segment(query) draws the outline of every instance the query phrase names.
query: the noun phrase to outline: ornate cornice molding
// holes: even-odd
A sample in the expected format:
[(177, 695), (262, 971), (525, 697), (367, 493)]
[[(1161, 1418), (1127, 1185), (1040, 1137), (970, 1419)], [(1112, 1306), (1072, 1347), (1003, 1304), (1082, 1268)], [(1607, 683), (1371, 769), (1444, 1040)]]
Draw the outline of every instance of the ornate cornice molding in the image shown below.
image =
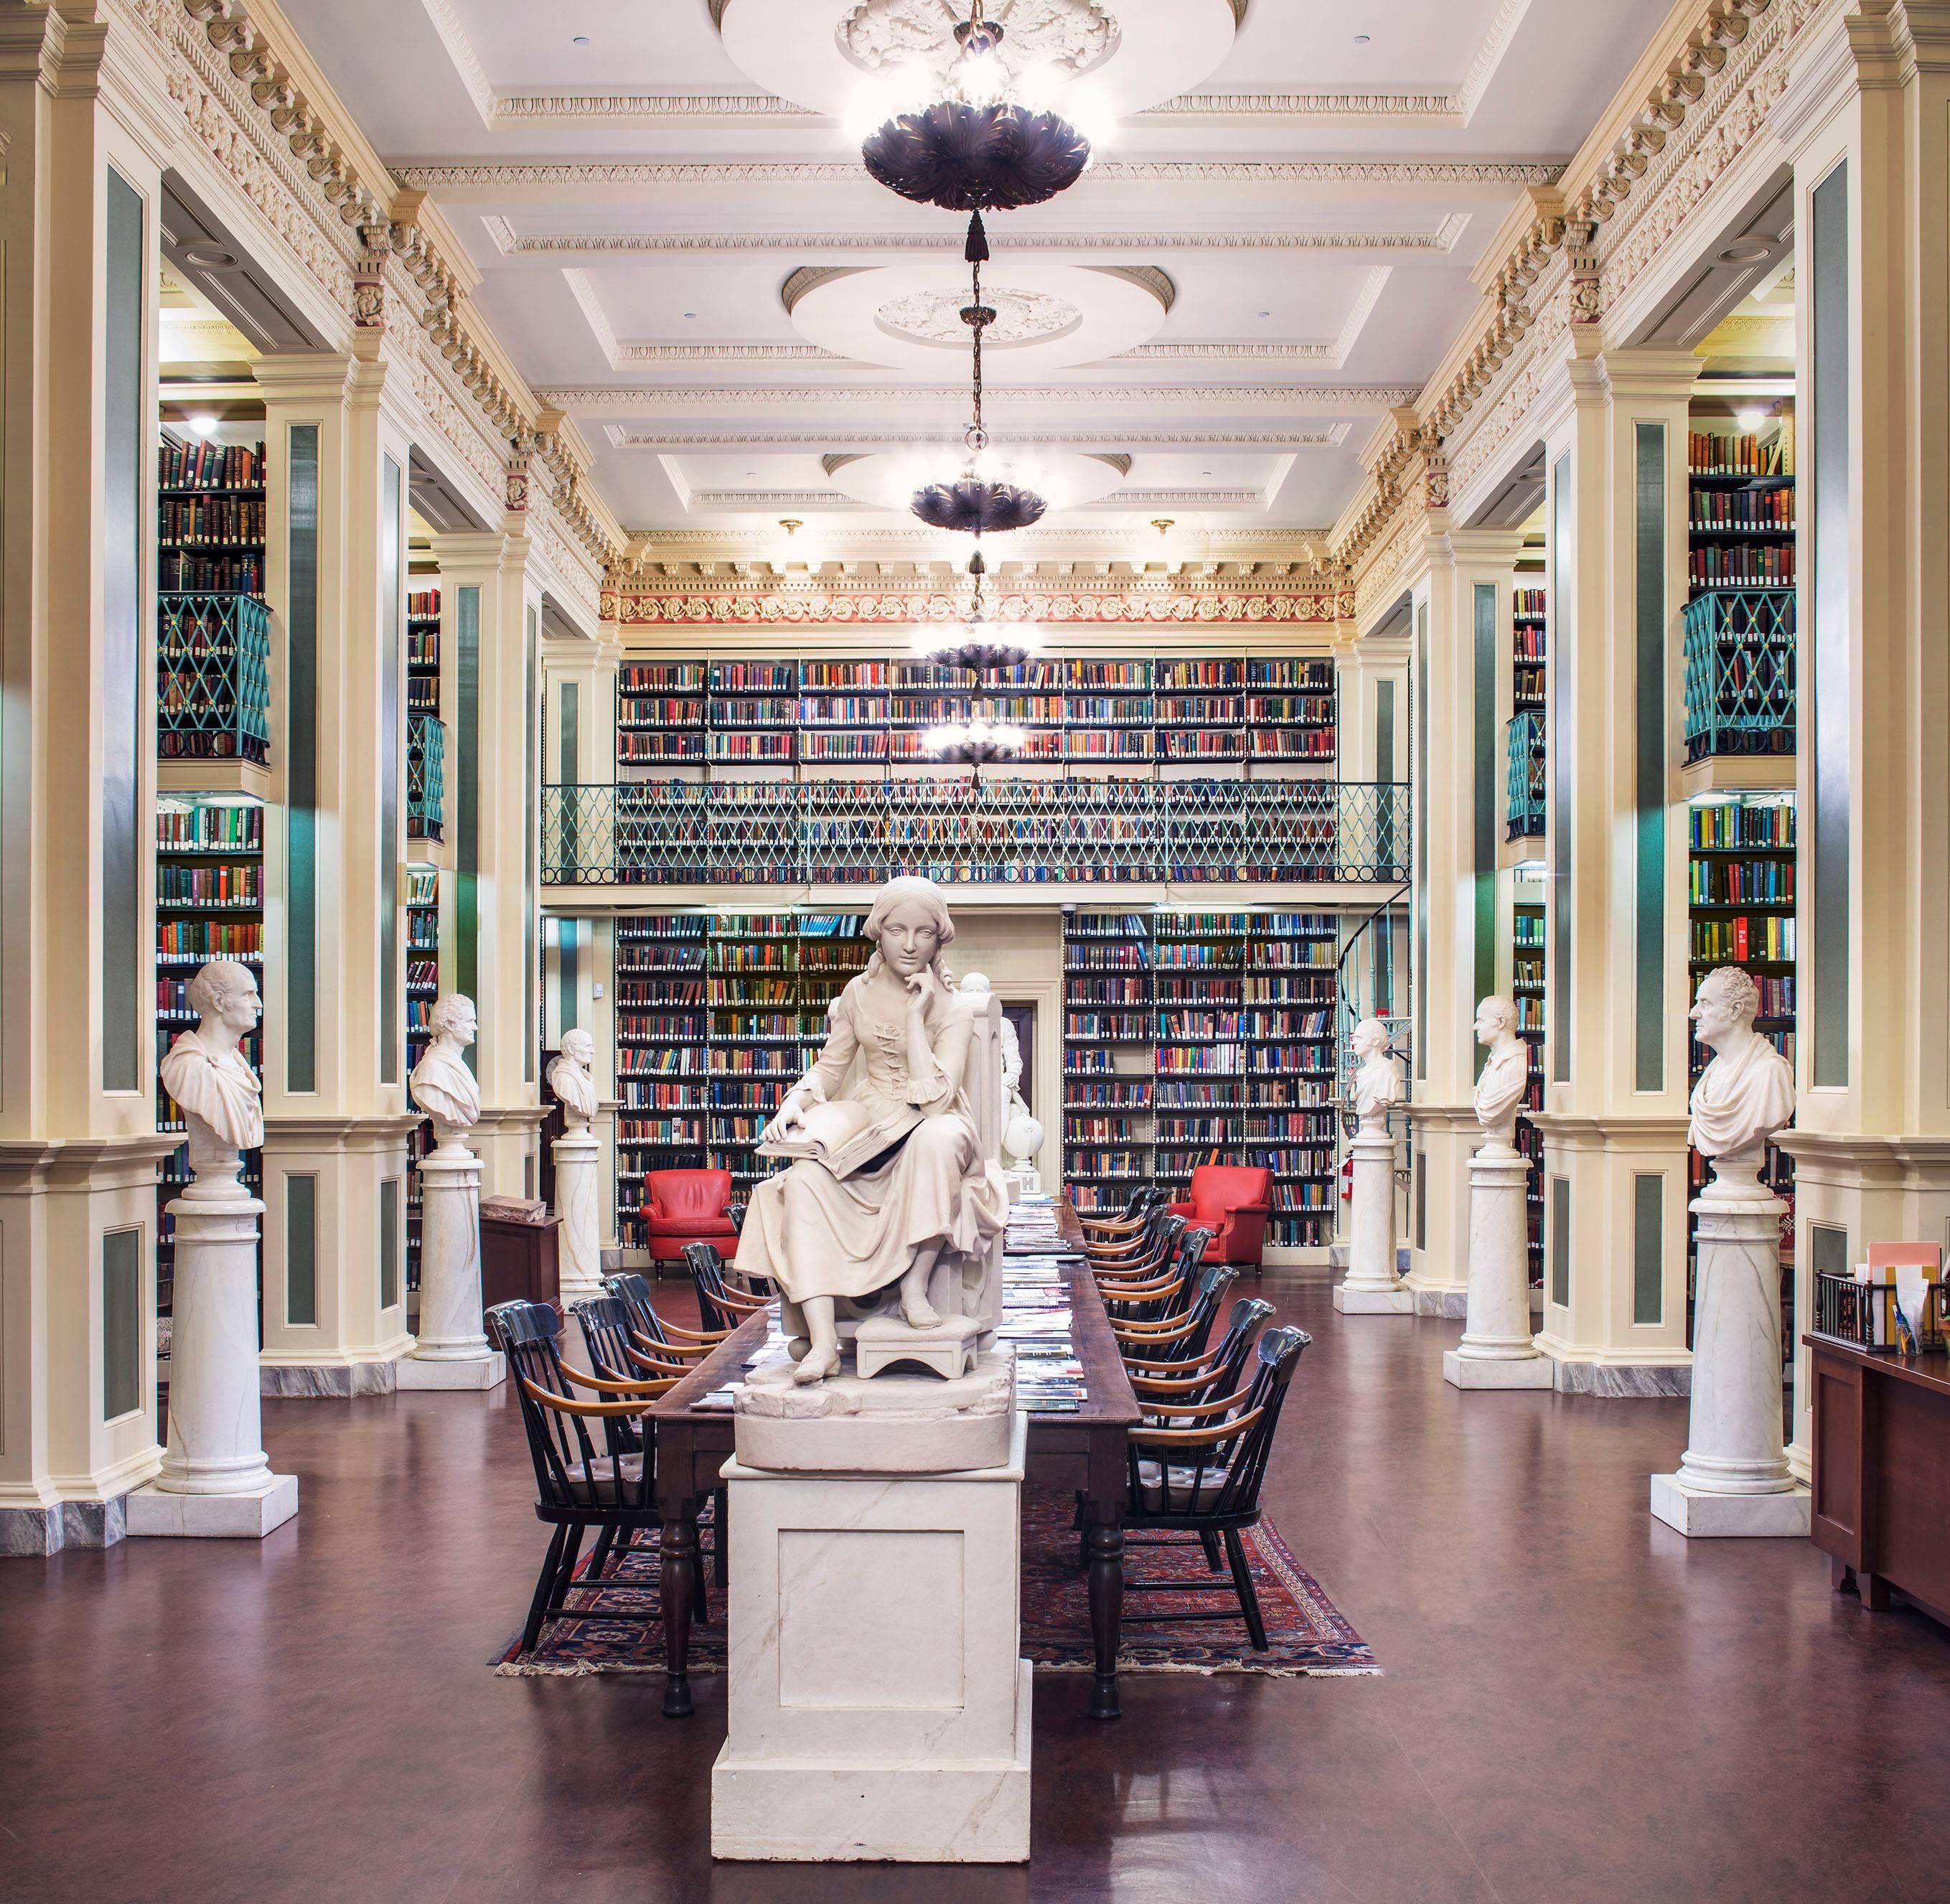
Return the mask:
[[(1272, 448), (1282, 450), (1341, 446), (1353, 426), (1345, 419), (1322, 429), (1280, 432), (1172, 431), (1037, 431), (1035, 440), (1039, 446), (1150, 448), (1178, 447)], [(830, 450), (836, 433), (784, 435), (732, 432), (691, 432), (612, 422), (603, 425), (603, 434), (613, 448), (668, 451), (726, 448)], [(944, 440), (942, 431), (862, 432), (849, 429), (838, 434), (851, 448), (864, 449), (939, 444)]]
[[(857, 182), (861, 175), (857, 160), (665, 161), (584, 160), (407, 164), (397, 169), (401, 183), (427, 192), (546, 189), (563, 192), (594, 186), (711, 185), (728, 184), (842, 184)], [(1511, 160), (1107, 160), (1092, 169), (1092, 179), (1112, 182), (1339, 183), (1516, 186), (1546, 186), (1555, 182), (1563, 169), (1556, 164)]]
[[(535, 392), (539, 400), (562, 411), (616, 407), (645, 414), (656, 410), (868, 404), (966, 405), (966, 388), (960, 385), (829, 385), (664, 387), (636, 385), (550, 387)], [(1270, 385), (1016, 385), (999, 383), (994, 387), (998, 400), (1097, 404), (1196, 403), (1269, 406), (1286, 405), (1302, 412), (1342, 409), (1366, 413), (1412, 402), (1419, 392), (1416, 386)]]
[[(826, 583), (787, 582), (681, 591), (645, 583), (615, 581), (604, 587), (601, 603), (602, 619), (625, 628), (649, 625), (753, 626), (949, 624), (963, 619), (966, 600), (960, 591), (889, 592), (877, 586), (857, 593), (835, 593)], [(1282, 625), (1332, 623), (1339, 618), (1340, 597), (1333, 590), (1244, 592), (1229, 584), (1190, 594), (1167, 584), (1101, 592), (1004, 591), (994, 598), (992, 612), (998, 620), (1030, 620), (1047, 625)]]
[[(481, 223), (502, 255), (660, 255), (672, 254), (771, 251), (799, 254), (836, 252), (909, 254), (937, 251), (959, 256), (965, 241), (959, 233), (842, 232), (518, 233), (509, 218), (490, 213)], [(1248, 251), (1340, 252), (1385, 251), (1447, 254), (1453, 251), (1471, 219), (1468, 213), (1449, 213), (1433, 231), (1307, 232), (1198, 231), (1132, 236), (1106, 232), (1011, 235), (1010, 254), (1101, 251), (1132, 252)]]

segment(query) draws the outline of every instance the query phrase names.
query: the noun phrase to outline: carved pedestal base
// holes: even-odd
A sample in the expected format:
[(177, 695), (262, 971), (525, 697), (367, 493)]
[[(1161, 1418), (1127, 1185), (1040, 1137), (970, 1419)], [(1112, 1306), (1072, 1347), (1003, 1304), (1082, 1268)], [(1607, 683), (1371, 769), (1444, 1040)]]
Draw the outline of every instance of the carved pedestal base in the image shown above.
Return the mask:
[(898, 1365), (913, 1363), (949, 1380), (967, 1374), (973, 1366), (981, 1327), (973, 1319), (961, 1316), (944, 1317), (936, 1327), (928, 1329), (912, 1329), (896, 1314), (882, 1314), (861, 1323), (852, 1340), (858, 1376), (864, 1381)]
[(1397, 1276), (1395, 1229), (1395, 1142), (1387, 1133), (1363, 1130), (1350, 1142), (1353, 1163), (1348, 1270), (1345, 1279), (1332, 1290), (1333, 1307), (1345, 1313), (1413, 1313), (1415, 1297)]

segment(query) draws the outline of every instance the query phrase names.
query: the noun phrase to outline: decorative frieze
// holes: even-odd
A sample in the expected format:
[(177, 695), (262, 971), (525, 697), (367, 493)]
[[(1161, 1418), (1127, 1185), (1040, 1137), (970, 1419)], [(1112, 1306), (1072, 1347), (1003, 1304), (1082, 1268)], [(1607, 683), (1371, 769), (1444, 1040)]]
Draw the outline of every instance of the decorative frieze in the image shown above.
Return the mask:
[[(672, 625), (719, 626), (952, 624), (962, 619), (967, 603), (961, 594), (939, 591), (842, 592), (818, 584), (682, 592), (609, 585), (601, 593), (601, 618), (624, 626)], [(1340, 617), (1342, 599), (1334, 592), (1119, 591), (1015, 594), (1005, 591), (992, 601), (991, 613), (996, 619), (1052, 624), (1330, 624)]]

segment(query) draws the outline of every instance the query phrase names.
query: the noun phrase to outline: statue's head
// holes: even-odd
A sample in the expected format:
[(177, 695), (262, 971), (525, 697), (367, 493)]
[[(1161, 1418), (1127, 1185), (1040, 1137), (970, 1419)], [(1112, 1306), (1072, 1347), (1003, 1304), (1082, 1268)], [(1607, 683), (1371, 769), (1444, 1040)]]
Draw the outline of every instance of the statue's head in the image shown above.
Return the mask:
[(1759, 1006), (1759, 989), (1752, 977), (1738, 967), (1723, 966), (1712, 971), (1700, 983), (1690, 1016), (1696, 1027), (1696, 1034), (1701, 1043), (1713, 1048), (1734, 1031), (1751, 1030)]
[(467, 996), (455, 992), (444, 994), (437, 999), (429, 1014), (429, 1028), (435, 1037), (448, 1037), (464, 1047), (474, 1042), (478, 1027), (474, 1002)]
[(1509, 999), (1494, 996), (1482, 999), (1477, 1008), (1474, 1030), (1477, 1042), (1487, 1047), (1515, 1029), (1517, 1017), (1515, 1005)]
[(261, 1007), (257, 981), (248, 968), (236, 960), (220, 958), (204, 965), (192, 980), (188, 989), (188, 1003), (204, 1019), (216, 1024), (233, 1036), (241, 1036), (255, 1026)]
[(1390, 1041), (1388, 1026), (1378, 1018), (1370, 1017), (1358, 1021), (1352, 1034), (1352, 1046), (1357, 1056), (1365, 1058), (1376, 1057), (1385, 1052)]
[(587, 1070), (593, 1064), (595, 1052), (593, 1036), (585, 1030), (578, 1027), (571, 1030), (563, 1034), (560, 1044), (561, 1054), (581, 1067)]
[(878, 895), (864, 923), (863, 932), (876, 946), (875, 957), (903, 979), (931, 965), (945, 987), (950, 983), (943, 961), (944, 951), (955, 935), (941, 890), (930, 879), (904, 875), (891, 880)]
[(978, 972), (970, 972), (961, 976), (958, 983), (958, 989), (964, 994), (980, 996), (989, 995), (992, 989), (990, 980), (986, 974)]

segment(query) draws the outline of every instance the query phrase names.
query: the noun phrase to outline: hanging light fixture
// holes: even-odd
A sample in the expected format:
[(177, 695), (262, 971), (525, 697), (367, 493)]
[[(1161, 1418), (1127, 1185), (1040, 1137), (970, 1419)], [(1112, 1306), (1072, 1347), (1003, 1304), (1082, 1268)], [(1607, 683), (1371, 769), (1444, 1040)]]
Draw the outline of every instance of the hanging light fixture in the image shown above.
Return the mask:
[(914, 493), (912, 513), (930, 526), (973, 535), (977, 543), (968, 563), (968, 573), (979, 576), (986, 571), (980, 539), (983, 534), (1024, 528), (1042, 519), (1047, 506), (1043, 497), (1026, 487), (991, 479), (982, 470), (981, 460), (989, 441), (983, 420), (983, 333), (996, 319), (996, 310), (981, 301), (980, 266), (990, 255), (980, 212), (972, 215), (964, 256), (971, 265), (972, 298), (959, 315), (972, 331), (971, 423), (963, 437), (969, 460), (961, 475), (950, 481), (927, 485)]
[(868, 135), (862, 144), (862, 158), (871, 176), (904, 198), (955, 210), (1005, 210), (1044, 202), (1073, 183), (1091, 161), (1091, 143), (1066, 117), (1020, 95), (999, 54), (1005, 28), (983, 17), (983, 0), (972, 0), (970, 15), (953, 29), (958, 51), (938, 98), (911, 111), (896, 111)]
[(921, 741), (928, 754), (946, 762), (976, 765), (1014, 757), (1020, 753), (1027, 740), (1025, 730), (1014, 723), (992, 721), (984, 717), (973, 715), (967, 721), (942, 722), (925, 731)]
[(1039, 644), (1040, 630), (1030, 625), (1007, 626), (989, 622), (983, 603), (981, 578), (978, 575), (968, 618), (957, 628), (933, 638), (927, 646), (930, 658), (937, 665), (979, 673), (1016, 666), (1028, 659)]

